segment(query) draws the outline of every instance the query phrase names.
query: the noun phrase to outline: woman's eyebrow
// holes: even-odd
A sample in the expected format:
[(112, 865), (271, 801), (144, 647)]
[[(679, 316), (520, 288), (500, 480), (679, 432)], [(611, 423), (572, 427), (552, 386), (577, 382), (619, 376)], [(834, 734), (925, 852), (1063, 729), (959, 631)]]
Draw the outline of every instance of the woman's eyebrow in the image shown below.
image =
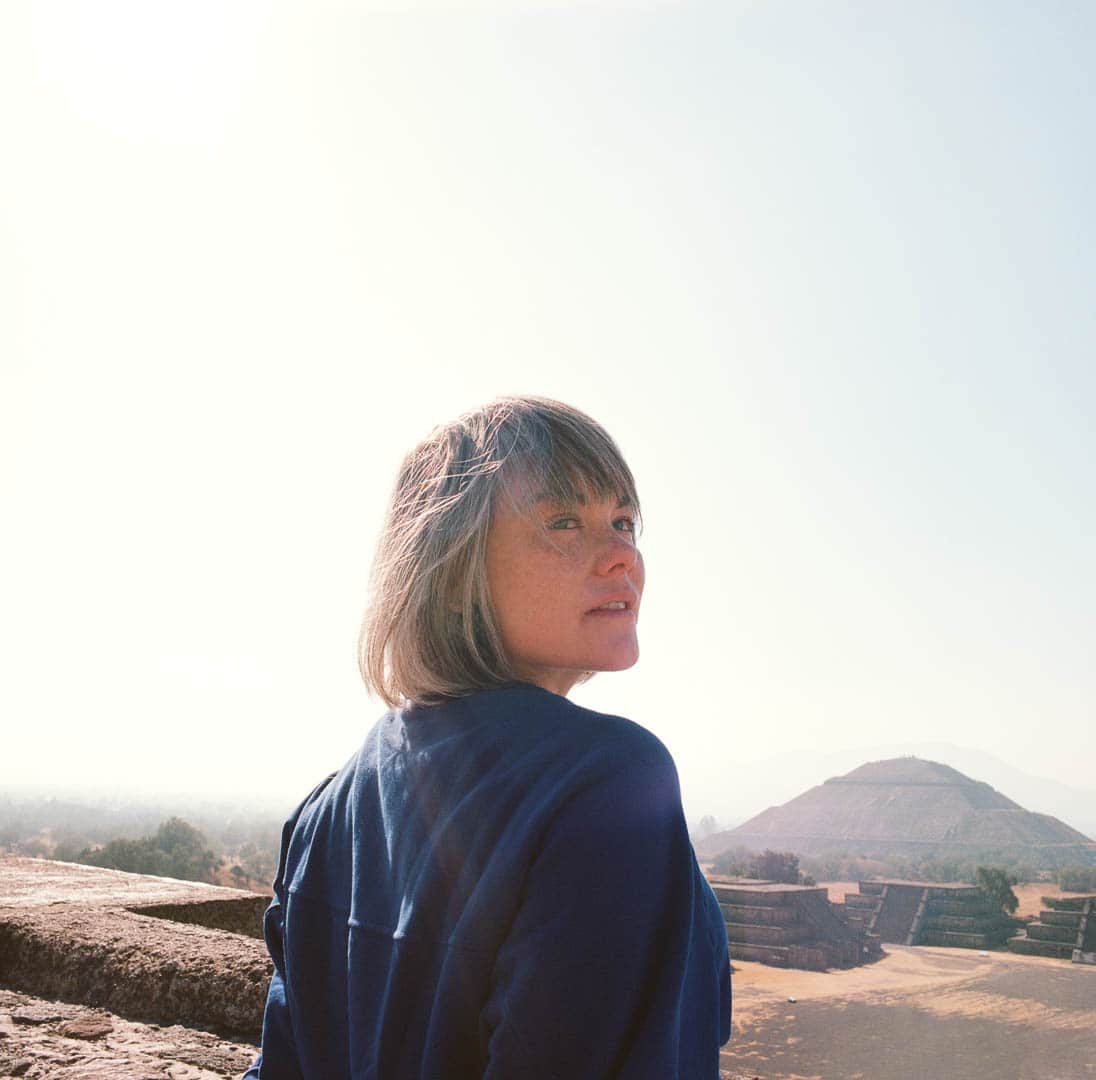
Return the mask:
[[(584, 493), (579, 492), (568, 498), (562, 499), (547, 492), (537, 493), (534, 499), (535, 504), (556, 507), (568, 507), (572, 505), (586, 506), (589, 500)], [(634, 507), (634, 501), (629, 495), (625, 494), (619, 497), (616, 504), (617, 509)]]
[(545, 492), (537, 495), (534, 500), (537, 505), (545, 505), (551, 507), (569, 507), (573, 505), (586, 505), (587, 500), (584, 494), (578, 493), (573, 496), (566, 498), (561, 498), (550, 493)]

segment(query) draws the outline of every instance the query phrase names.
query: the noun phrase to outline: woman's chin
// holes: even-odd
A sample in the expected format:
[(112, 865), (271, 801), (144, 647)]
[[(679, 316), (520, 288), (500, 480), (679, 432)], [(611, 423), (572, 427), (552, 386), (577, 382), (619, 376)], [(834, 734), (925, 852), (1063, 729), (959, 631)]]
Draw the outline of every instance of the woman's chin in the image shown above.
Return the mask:
[(629, 646), (615, 650), (613, 654), (605, 659), (604, 663), (591, 669), (605, 673), (626, 670), (634, 666), (639, 658), (639, 650), (638, 643), (634, 643)]

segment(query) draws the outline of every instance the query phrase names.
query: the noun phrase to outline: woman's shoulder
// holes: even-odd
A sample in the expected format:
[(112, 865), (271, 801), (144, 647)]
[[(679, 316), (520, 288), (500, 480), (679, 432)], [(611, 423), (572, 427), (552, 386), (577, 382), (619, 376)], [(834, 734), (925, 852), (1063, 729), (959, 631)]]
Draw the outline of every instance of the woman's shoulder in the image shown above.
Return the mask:
[(517, 741), (535, 743), (550, 742), (565, 756), (578, 756), (584, 758), (603, 758), (623, 764), (648, 763), (673, 769), (673, 758), (660, 739), (641, 724), (622, 716), (589, 709), (561, 696), (533, 685), (521, 683), (477, 693), (461, 700), (470, 718), (489, 715)]

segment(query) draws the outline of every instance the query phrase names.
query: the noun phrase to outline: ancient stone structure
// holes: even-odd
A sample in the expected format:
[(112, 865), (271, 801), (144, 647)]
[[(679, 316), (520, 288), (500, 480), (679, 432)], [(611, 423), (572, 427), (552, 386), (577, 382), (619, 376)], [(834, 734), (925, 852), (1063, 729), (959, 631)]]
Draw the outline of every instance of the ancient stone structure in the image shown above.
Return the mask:
[(1003, 943), (1012, 931), (1013, 923), (978, 886), (949, 883), (889, 881), (860, 881), (857, 893), (846, 894), (845, 905), (849, 922), (879, 936), (882, 942), (909, 945), (927, 945), (987, 949)]
[(731, 959), (751, 960), (776, 966), (822, 970), (835, 967), (847, 968), (880, 956), (878, 936), (859, 926), (851, 925), (828, 900), (825, 888), (717, 878), (710, 882), (724, 913)]
[(841, 777), (832, 778), (781, 806), (770, 808), (736, 828), (707, 838), (697, 845), (698, 852), (707, 859), (736, 846), (790, 851), (803, 855), (839, 852), (867, 856), (908, 855), (965, 855), (976, 857), (988, 851), (1024, 859), (1037, 867), (1096, 862), (1096, 843), (1052, 816), (1029, 812), (985, 783), (976, 781), (943, 764), (910, 757), (868, 763)]
[(13, 990), (70, 1003), (94, 1006), (129, 1020), (201, 1028), (243, 1042), (257, 1042), (271, 967), (261, 936), (261, 916), (269, 898), (239, 890), (36, 859), (2, 856), (0, 860), (0, 984)]
[(27, 1080), (211, 1080), (238, 1080), (254, 1059), (257, 1051), (253, 1045), (232, 1042), (196, 1028), (142, 1024), (96, 1008), (41, 998), (0, 987), (0, 1078)]
[(1008, 943), (1011, 950), (1020, 953), (1069, 959), (1077, 963), (1096, 964), (1096, 895), (1070, 897), (1042, 897), (1046, 908), (1041, 910), (1039, 919), (1027, 926), (1025, 931), (1010, 939)]

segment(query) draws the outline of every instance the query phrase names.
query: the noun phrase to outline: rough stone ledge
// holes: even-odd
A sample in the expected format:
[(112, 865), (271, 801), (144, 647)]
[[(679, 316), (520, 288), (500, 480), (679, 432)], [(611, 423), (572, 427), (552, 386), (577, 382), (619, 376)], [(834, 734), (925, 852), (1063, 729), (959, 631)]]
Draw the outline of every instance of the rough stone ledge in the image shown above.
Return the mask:
[(271, 966), (264, 946), (257, 938), (268, 897), (241, 890), (38, 859), (0, 856), (0, 984), (36, 995), (105, 1008), (133, 1020), (186, 1025), (257, 1041)]
[(98, 1009), (47, 1000), (0, 988), (0, 1077), (19, 1077), (25, 1080), (222, 1080), (238, 1079), (257, 1054), (256, 1045), (226, 1041), (208, 1033), (177, 1026), (159, 1027), (131, 1021)]
[(203, 900), (192, 900), (180, 903), (160, 904), (131, 907), (127, 910), (137, 914), (216, 929), (259, 939), (263, 936), (263, 915), (270, 902), (270, 897), (258, 894), (242, 898)]
[(127, 911), (105, 910), (66, 904), (47, 909), (0, 912), (0, 983), (40, 996), (99, 1006), (135, 1020), (175, 1023), (211, 1030), (228, 1037), (259, 1038), (266, 990), (272, 969), (263, 943), (234, 933), (157, 919)]
[(257, 894), (232, 888), (56, 861), (18, 856), (0, 855), (0, 909), (44, 907), (64, 903), (117, 908), (157, 904), (177, 904), (218, 900), (253, 900)]

